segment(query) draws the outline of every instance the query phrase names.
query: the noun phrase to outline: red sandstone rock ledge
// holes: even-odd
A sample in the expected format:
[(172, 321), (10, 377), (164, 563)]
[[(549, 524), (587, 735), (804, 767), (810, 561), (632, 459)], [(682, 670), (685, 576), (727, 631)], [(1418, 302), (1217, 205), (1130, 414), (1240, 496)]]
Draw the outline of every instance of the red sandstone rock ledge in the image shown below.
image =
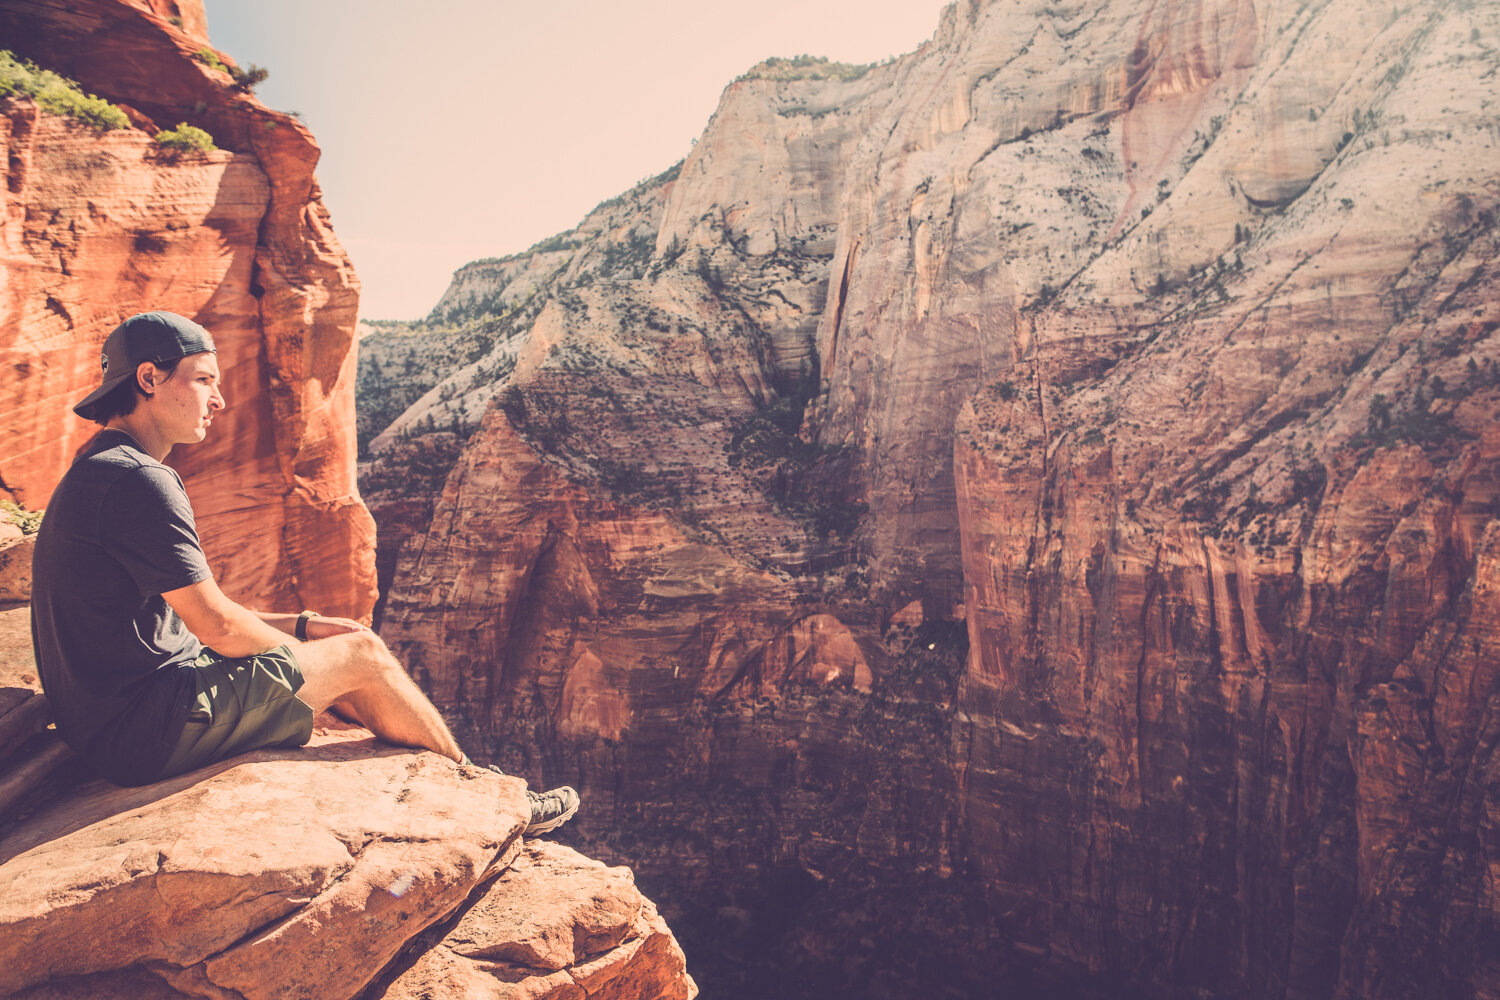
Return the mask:
[(522, 782), (379, 744), (362, 729), (320, 730), (308, 748), (264, 751), (153, 786), (126, 790), (95, 781), (0, 840), (0, 994), (34, 1000), (115, 997), (158, 999), (185, 997), (259, 998), (656, 997), (689, 999), (698, 993), (672, 934), (624, 868), (607, 868), (553, 843), (521, 841), (526, 809)]

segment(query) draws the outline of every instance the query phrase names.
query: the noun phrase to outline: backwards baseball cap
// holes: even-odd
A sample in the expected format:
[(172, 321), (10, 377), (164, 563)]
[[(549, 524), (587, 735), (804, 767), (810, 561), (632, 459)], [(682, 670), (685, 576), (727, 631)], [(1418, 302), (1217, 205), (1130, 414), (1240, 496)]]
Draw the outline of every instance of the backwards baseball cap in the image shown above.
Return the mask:
[(134, 376), (139, 364), (149, 361), (159, 366), (196, 353), (217, 351), (212, 338), (207, 329), (184, 317), (167, 311), (153, 311), (135, 315), (125, 320), (108, 335), (101, 354), (102, 384), (72, 408), (74, 412), (85, 419), (92, 419), (93, 406), (118, 385)]

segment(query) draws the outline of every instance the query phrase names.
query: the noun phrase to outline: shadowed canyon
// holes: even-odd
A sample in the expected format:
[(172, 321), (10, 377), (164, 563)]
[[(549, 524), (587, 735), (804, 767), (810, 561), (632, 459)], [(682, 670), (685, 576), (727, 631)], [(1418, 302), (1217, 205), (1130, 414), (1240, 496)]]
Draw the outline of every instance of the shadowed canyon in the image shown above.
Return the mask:
[(359, 347), (360, 486), (378, 524), (379, 630), (469, 742), (534, 783), (576, 783), (587, 803), (565, 838), (594, 856), (631, 864), (681, 940), (709, 996), (1500, 997), (1500, 652), (1496, 163), (1500, 6), (1475, 2), (964, 2), (948, 7), (932, 39), (894, 62), (857, 68), (810, 58), (768, 60), (732, 82), (691, 155), (523, 254), (466, 265), (424, 323), (370, 325)]

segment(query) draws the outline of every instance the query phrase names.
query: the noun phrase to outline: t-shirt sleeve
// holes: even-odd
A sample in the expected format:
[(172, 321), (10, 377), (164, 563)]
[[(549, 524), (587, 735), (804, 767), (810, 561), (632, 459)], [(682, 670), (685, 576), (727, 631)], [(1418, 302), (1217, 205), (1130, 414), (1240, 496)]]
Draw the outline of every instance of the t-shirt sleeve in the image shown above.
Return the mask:
[(202, 551), (189, 501), (176, 475), (164, 467), (141, 466), (121, 477), (108, 491), (100, 514), (101, 544), (125, 569), (145, 596), (154, 596), (196, 583), (212, 576)]

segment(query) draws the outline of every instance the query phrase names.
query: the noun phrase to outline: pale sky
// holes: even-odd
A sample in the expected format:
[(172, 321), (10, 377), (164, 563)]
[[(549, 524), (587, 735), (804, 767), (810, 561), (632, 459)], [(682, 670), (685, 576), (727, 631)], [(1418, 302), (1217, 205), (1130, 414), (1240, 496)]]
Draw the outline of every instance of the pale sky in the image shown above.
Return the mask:
[(705, 0), (592, 0), (554, 4), (508, 0), (205, 0), (212, 43), (243, 66), (255, 63), (271, 71), (256, 93), (269, 107), (300, 112), (324, 150), (317, 172), (333, 222), (362, 280), (361, 318), (408, 319), (425, 316), (445, 289), (454, 270), (470, 260), (513, 253), (576, 224), (593, 206), (685, 157), (731, 79), (766, 57), (807, 53), (859, 64), (909, 52), (933, 35), (945, 0), (764, 0), (751, 4), (723, 4)]

